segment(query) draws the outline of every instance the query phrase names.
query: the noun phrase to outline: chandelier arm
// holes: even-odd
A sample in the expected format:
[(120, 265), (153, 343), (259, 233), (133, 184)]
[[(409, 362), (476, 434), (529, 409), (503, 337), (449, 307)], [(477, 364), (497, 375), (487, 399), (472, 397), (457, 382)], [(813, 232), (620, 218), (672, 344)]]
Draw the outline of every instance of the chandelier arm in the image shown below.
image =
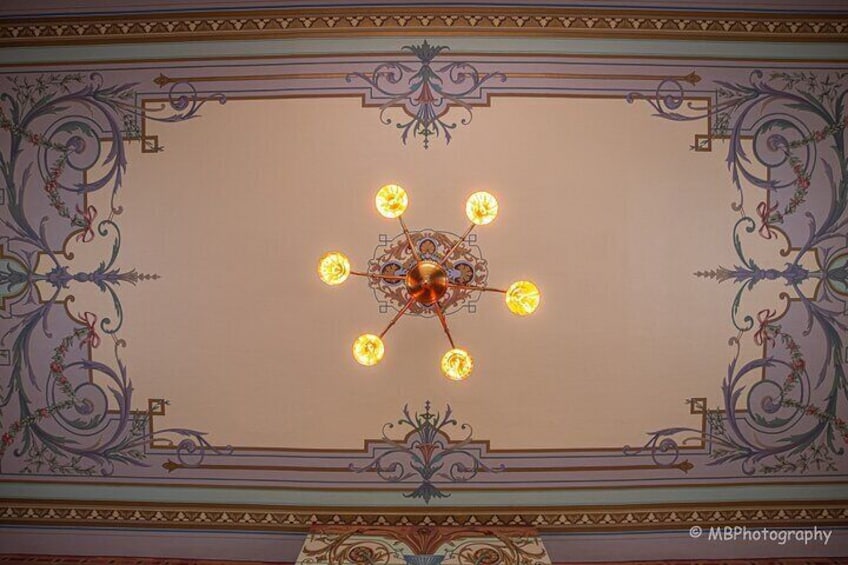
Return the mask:
[(473, 285), (464, 285), (460, 284), (448, 283), (448, 288), (453, 288), (465, 290), (497, 292), (506, 294), (507, 290), (490, 287), (479, 286)]
[(446, 319), (442, 308), (439, 302), (434, 302), (433, 306), (440, 321), (444, 331), (448, 339), (452, 349), (456, 348), (448, 327)]
[(372, 273), (367, 273), (352, 271), (351, 270), (349, 274), (363, 277), (380, 279), (396, 281), (401, 281), (406, 279), (406, 277), (397, 275), (388, 275)]
[(409, 246), (414, 258), (418, 262), (422, 261), (418, 252), (418, 251), (413, 243), (411, 235), (403, 219), (402, 215), (398, 216), (402, 229), (406, 237)]
[(382, 339), (389, 330), (400, 318), (406, 311), (415, 301), (415, 298), (410, 298), (400, 311), (394, 316), (387, 326), (379, 336)]
[(466, 231), (465, 231), (456, 243), (452, 246), (439, 263), (440, 266), (444, 266), (444, 265), (449, 259), (457, 248), (463, 243), (470, 234), (475, 227), (477, 225), (472, 222)]

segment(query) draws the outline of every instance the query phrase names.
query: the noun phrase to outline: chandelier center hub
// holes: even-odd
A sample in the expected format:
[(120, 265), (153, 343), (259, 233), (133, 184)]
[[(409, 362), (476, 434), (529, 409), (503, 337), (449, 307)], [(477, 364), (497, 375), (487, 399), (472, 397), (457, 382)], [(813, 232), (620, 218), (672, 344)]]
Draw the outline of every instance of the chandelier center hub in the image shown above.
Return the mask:
[(434, 261), (424, 260), (417, 263), (406, 275), (405, 284), (410, 296), (422, 304), (432, 304), (437, 301), (444, 295), (447, 290), (449, 281), (447, 273), (444, 268)]

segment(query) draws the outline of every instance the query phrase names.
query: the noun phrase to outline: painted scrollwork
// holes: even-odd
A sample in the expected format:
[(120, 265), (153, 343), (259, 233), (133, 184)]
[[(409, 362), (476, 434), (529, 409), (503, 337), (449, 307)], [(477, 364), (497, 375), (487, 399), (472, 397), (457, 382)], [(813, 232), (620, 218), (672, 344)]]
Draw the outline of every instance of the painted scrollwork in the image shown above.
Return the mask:
[[(383, 480), (395, 483), (405, 482), (416, 477), (420, 482), (417, 488), (404, 496), (408, 498), (422, 498), (427, 504), (433, 498), (442, 498), (450, 496), (437, 486), (437, 480), (448, 483), (460, 483), (472, 480), (481, 472), (501, 472), (505, 466), (491, 467), (486, 465), (471, 447), (472, 439), (472, 427), (467, 424), (459, 424), (453, 417), (452, 410), (448, 404), (444, 414), (430, 413), (430, 402), (426, 401), (424, 414), (416, 412), (413, 417), (406, 404), (403, 409), (403, 418), (397, 421), (398, 427), (408, 427), (409, 431), (402, 441), (389, 438), (389, 432), (395, 428), (395, 423), (389, 422), (384, 425), (381, 443), (375, 450), (375, 458), (368, 464), (359, 468), (350, 464), (350, 469), (359, 473), (374, 472)], [(451, 440), (446, 429), (458, 426), (462, 432), (466, 432), (466, 436), (458, 441)]]
[[(437, 67), (433, 65), (434, 59), (449, 47), (431, 45), (425, 40), (422, 44), (405, 46), (403, 50), (413, 54), (417, 59), (417, 65), (411, 65), (401, 62), (384, 62), (369, 73), (352, 73), (346, 77), (349, 83), (355, 80), (364, 81), (372, 89), (371, 97), (379, 102), (381, 123), (391, 125), (394, 121), (385, 114), (390, 107), (402, 107), (410, 119), (394, 125), (401, 131), (401, 138), (404, 146), (411, 132), (413, 137), (423, 136), (423, 146), (428, 149), (431, 136), (444, 136), (445, 142), (450, 143), (452, 132), (458, 124), (469, 125), (472, 119), (472, 107), (482, 98), (481, 91), (486, 83), (493, 80), (505, 81), (507, 76), (500, 72), (482, 73), (474, 66), (466, 62), (451, 62)], [(446, 117), (452, 107), (462, 108), (466, 113), (459, 121), (449, 121)]]
[(337, 565), (351, 562), (359, 564), (376, 565), (405, 562), (409, 565), (438, 565), (442, 563), (453, 565), (539, 565), (550, 562), (536, 531), (528, 528), (512, 527), (457, 526), (451, 527), (417, 526), (400, 526), (390, 527), (368, 526), (355, 527), (343, 526), (319, 526), (314, 528), (303, 547), (298, 563)]
[(329, 564), (386, 565), (403, 560), (404, 546), (397, 540), (381, 538), (371, 535), (365, 535), (356, 529), (352, 529), (342, 532), (317, 532), (310, 536), (304, 545), (299, 563), (308, 564), (328, 563)]
[[(627, 100), (646, 99), (658, 117), (676, 121), (712, 118), (715, 125), (712, 135), (729, 138), (727, 163), (739, 195), (732, 208), (740, 214), (731, 238), (740, 263), (731, 268), (721, 267), (695, 272), (695, 276), (741, 285), (731, 306), (731, 320), (738, 333), (729, 340), (736, 351), (722, 386), (722, 408), (709, 411), (707, 432), (686, 428), (670, 428), (650, 433), (650, 441), (640, 450), (625, 449), (626, 454), (648, 451), (654, 459), (671, 466), (679, 455), (678, 438), (687, 436), (684, 441), (707, 441), (712, 465), (738, 462), (745, 474), (793, 473), (837, 471), (833, 457), (844, 456), (848, 435), (845, 413), (848, 400), (848, 382), (845, 371), (845, 337), (848, 333), (848, 303), (845, 291), (848, 274), (848, 159), (845, 152), (848, 92), (848, 73), (772, 72), (753, 71), (747, 84), (717, 82), (717, 104), (707, 110), (686, 101), (682, 86), (674, 81), (663, 81), (652, 98), (640, 93), (631, 94)], [(783, 284), (784, 315), (776, 307), (742, 315), (743, 297), (761, 282), (780, 280)], [(781, 253), (783, 267), (763, 267), (744, 252), (744, 237), (771, 239), (782, 233), (790, 243)], [(754, 214), (746, 210), (742, 186), (762, 190), (763, 197)], [(741, 342), (748, 337), (763, 350), (763, 357), (746, 362), (741, 358)], [(819, 268), (812, 271), (801, 264), (806, 256), (815, 256)], [(810, 296), (802, 290), (802, 284), (813, 279), (819, 282)], [(751, 377), (759, 372), (763, 377), (751, 385)], [(815, 357), (804, 356), (805, 349), (815, 352)]]
[(479, 539), (471, 538), (458, 540), (450, 543), (445, 547), (446, 557), (446, 562), (450, 564), (454, 562), (458, 565), (539, 565), (546, 562), (547, 554), (536, 538), (527, 536), (511, 536), (498, 532), (494, 532), (493, 540), (489, 538)]
[[(4, 134), (0, 148), (0, 174), (3, 184), (2, 234), (0, 238), (0, 317), (4, 322), (1, 344), (9, 347), (9, 369), (0, 385), (0, 404), (3, 426), (0, 460), (4, 468), (26, 473), (81, 474), (112, 474), (116, 465), (144, 465), (145, 448), (155, 437), (181, 437), (177, 455), (185, 464), (197, 463), (212, 447), (199, 431), (175, 428), (151, 432), (148, 413), (131, 410), (133, 389), (118, 351), (125, 345), (118, 335), (124, 318), (118, 287), (158, 279), (158, 275), (117, 268), (122, 236), (117, 219), (123, 209), (115, 202), (127, 164), (125, 141), (132, 139), (134, 133), (123, 128), (135, 118), (172, 122), (192, 119), (207, 100), (226, 101), (220, 94), (201, 99), (192, 85), (174, 85), (168, 103), (152, 109), (138, 106), (133, 84), (106, 85), (100, 73), (8, 77), (0, 94), (0, 128)], [(112, 312), (71, 314), (72, 297), (61, 299), (59, 295), (73, 284), (91, 284), (111, 298)], [(85, 245), (98, 238), (112, 240), (109, 253), (94, 270), (71, 272), (73, 254), (59, 250), (71, 239)], [(112, 337), (114, 365), (92, 360), (91, 351), (103, 346), (103, 337)], [(103, 213), (87, 202), (86, 195), (103, 190), (110, 192), (109, 210)]]
[[(485, 286), (488, 278), (488, 265), (479, 247), (468, 240), (475, 241), (473, 234), (456, 248), (445, 265), (448, 277), (452, 284)], [(372, 258), (368, 263), (368, 274), (404, 276), (417, 262), (403, 233), (391, 239), (382, 235), (380, 245), (376, 247)], [(440, 261), (459, 239), (459, 235), (437, 230), (428, 229), (409, 232), (422, 260)], [(408, 296), (402, 282), (371, 277), (368, 281), (382, 312), (391, 308), (399, 311), (407, 304)], [(447, 316), (464, 309), (472, 313), (476, 311), (476, 304), (481, 294), (468, 289), (450, 288), (439, 303)], [(407, 309), (409, 313), (426, 317), (435, 316), (433, 309), (416, 302)]]

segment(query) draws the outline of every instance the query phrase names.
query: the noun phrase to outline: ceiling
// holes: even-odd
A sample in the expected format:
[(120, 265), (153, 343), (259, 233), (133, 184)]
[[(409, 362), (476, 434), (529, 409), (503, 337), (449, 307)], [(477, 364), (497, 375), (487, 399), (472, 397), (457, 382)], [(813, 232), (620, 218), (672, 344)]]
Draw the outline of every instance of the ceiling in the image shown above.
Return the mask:
[[(45, 3), (4, 3), (0, 28), (2, 154), (6, 167), (0, 264), (2, 415), (2, 534), (21, 553), (111, 554), (125, 546), (138, 555), (294, 560), (310, 525), (512, 524), (539, 531), (552, 561), (684, 557), (692, 551), (689, 526), (725, 525), (735, 515), (768, 527), (845, 524), (845, 474), (846, 236), (844, 184), (845, 11), (838, 2), (792, 3), (572, 3), (454, 4), (212, 3)], [(512, 316), (499, 293), (466, 292), (447, 307), (450, 334), (474, 357), (474, 373), (463, 382), (448, 381), (438, 368), (449, 342), (431, 311), (405, 315), (385, 336), (386, 356), (375, 368), (358, 366), (349, 351), (357, 334), (382, 332), (402, 304), (403, 289), (357, 277), (331, 289), (316, 275), (317, 258), (330, 249), (347, 253), (355, 270), (373, 272), (409, 261), (400, 224), (376, 213), (373, 194), (387, 182), (403, 184), (411, 199), (404, 218), (414, 238), (434, 238), (436, 257), (466, 229), (465, 198), (484, 189), (498, 198), (499, 215), (458, 249), (474, 283), (499, 288), (527, 278), (542, 289), (541, 307), (530, 317)], [(717, 557), (766, 557), (768, 547), (736, 544), (710, 550)], [(838, 556), (838, 545), (781, 552), (780, 556)], [(151, 534), (165, 523), (175, 532), (149, 544), (128, 527)], [(57, 528), (48, 552), (36, 541), (45, 527)]]

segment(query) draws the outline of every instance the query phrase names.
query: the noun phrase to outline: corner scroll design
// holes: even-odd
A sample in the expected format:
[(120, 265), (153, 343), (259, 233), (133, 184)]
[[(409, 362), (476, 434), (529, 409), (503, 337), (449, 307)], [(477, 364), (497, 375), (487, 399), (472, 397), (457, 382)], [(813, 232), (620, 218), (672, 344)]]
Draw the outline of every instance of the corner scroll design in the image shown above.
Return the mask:
[[(649, 433), (650, 439), (641, 450), (624, 449), (626, 454), (649, 450), (651, 455), (673, 464), (679, 452), (678, 438), (688, 436), (683, 442), (705, 441), (711, 465), (738, 463), (744, 474), (801, 474), (809, 472), (844, 473), (845, 451), (848, 440), (848, 379), (846, 375), (846, 336), (848, 332), (848, 165), (845, 134), (848, 123), (848, 73), (774, 72), (752, 71), (747, 84), (716, 81), (716, 104), (705, 109), (685, 100), (685, 92), (679, 81), (661, 81), (653, 97), (635, 91), (626, 100), (644, 99), (660, 118), (675, 121), (713, 119), (713, 134), (730, 140), (726, 162), (739, 197), (731, 208), (740, 215), (733, 228), (732, 241), (740, 264), (695, 272), (695, 276), (740, 285), (730, 309), (732, 323), (738, 333), (728, 341), (736, 349), (721, 387), (722, 408), (706, 411), (707, 429), (669, 428)], [(742, 297), (763, 281), (781, 281), (785, 287), (779, 298), (786, 301), (785, 313), (779, 316), (776, 307), (740, 315)], [(789, 242), (781, 252), (782, 267), (763, 266), (744, 252), (743, 237), (770, 239), (780, 234)], [(746, 211), (742, 186), (757, 189), (764, 195), (754, 210)], [(745, 361), (740, 344), (748, 336), (762, 351), (761, 357)], [(801, 265), (806, 253), (814, 255), (819, 268), (812, 270)], [(800, 285), (811, 279), (818, 279), (815, 291), (805, 293)], [(766, 170), (765, 175), (753, 169), (754, 162)]]
[[(403, 418), (397, 421), (397, 427), (409, 426), (410, 430), (402, 441), (392, 440), (387, 433), (396, 426), (390, 421), (383, 426), (382, 440), (374, 450), (375, 457), (370, 463), (362, 467), (349, 465), (349, 469), (358, 473), (375, 472), (383, 480), (394, 483), (406, 482), (415, 476), (420, 480), (419, 486), (411, 492), (404, 494), (405, 498), (422, 498), (427, 504), (433, 498), (445, 498), (451, 495), (442, 491), (435, 483), (439, 479), (447, 483), (463, 483), (472, 480), (481, 472), (502, 472), (506, 466), (490, 467), (482, 461), (472, 443), (472, 427), (464, 423), (459, 425), (449, 404), (443, 414), (429, 412), (432, 404), (426, 400), (424, 414), (416, 412), (412, 417), (407, 404), (402, 408)], [(457, 426), (467, 434), (459, 441), (451, 440), (445, 429)]]
[[(7, 365), (0, 374), (0, 461), (4, 473), (49, 473), (55, 475), (111, 475), (117, 466), (146, 466), (147, 448), (157, 438), (180, 437), (178, 456), (188, 464), (202, 458), (203, 452), (214, 448), (195, 430), (176, 428), (154, 431), (147, 426), (153, 413), (131, 409), (133, 388), (118, 351), (126, 344), (118, 335), (125, 319), (118, 289), (160, 277), (117, 267), (122, 243), (118, 217), (124, 209), (115, 202), (127, 164), (125, 142), (138, 138), (128, 126), (138, 117), (173, 123), (197, 117), (199, 109), (210, 99), (225, 103), (223, 94), (200, 98), (192, 85), (175, 86), (167, 103), (151, 109), (137, 103), (135, 84), (105, 84), (103, 75), (76, 73), (10, 76), (0, 84), (0, 179), (3, 183), (0, 216), (0, 317), (4, 324), (0, 345), (9, 345)], [(60, 298), (61, 293), (73, 285), (93, 285), (111, 299), (111, 311), (72, 314), (68, 309), (73, 298)], [(59, 250), (73, 238), (83, 246), (99, 238), (111, 242), (96, 269), (71, 272), (73, 254)], [(114, 362), (94, 361), (92, 353), (107, 337), (113, 340)], [(99, 191), (110, 192), (108, 210), (100, 213), (86, 196)]]
[[(385, 115), (390, 107), (401, 107), (409, 116), (409, 120), (394, 125), (401, 131), (401, 141), (406, 145), (409, 134), (415, 137), (422, 136), (424, 149), (429, 148), (430, 136), (443, 137), (448, 145), (452, 138), (452, 132), (458, 124), (467, 125), (471, 123), (473, 106), (488, 103), (482, 89), (486, 83), (493, 80), (506, 81), (506, 74), (499, 72), (481, 73), (475, 66), (465, 62), (451, 62), (436, 68), (431, 65), (435, 58), (450, 47), (430, 45), (426, 40), (421, 44), (404, 46), (402, 50), (412, 53), (418, 60), (418, 68), (402, 62), (384, 62), (369, 73), (355, 72), (346, 77), (347, 82), (363, 81), (371, 87), (369, 97), (364, 105), (379, 105), (381, 122), (386, 125), (393, 125), (393, 120)], [(454, 105), (465, 109), (465, 115), (458, 122), (447, 120), (446, 116)]]

